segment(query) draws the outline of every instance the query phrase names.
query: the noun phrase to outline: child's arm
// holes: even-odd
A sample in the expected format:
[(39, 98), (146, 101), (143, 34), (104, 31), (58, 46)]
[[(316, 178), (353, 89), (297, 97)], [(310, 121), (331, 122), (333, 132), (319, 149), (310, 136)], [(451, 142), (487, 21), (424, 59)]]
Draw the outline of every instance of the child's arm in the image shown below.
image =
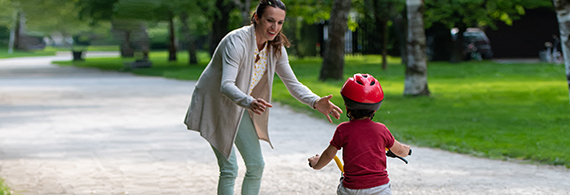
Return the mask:
[(331, 145), (329, 145), (323, 152), (321, 156), (318, 155), (318, 154), (308, 159), (309, 163), (313, 169), (318, 170), (319, 170), (325, 166), (333, 159), (337, 152), (338, 151), (337, 148)]
[(411, 147), (407, 145), (403, 144), (402, 144), (396, 140), (394, 140), (394, 144), (393, 145), (390, 149), (393, 153), (401, 157), (405, 157), (408, 156), (409, 152)]

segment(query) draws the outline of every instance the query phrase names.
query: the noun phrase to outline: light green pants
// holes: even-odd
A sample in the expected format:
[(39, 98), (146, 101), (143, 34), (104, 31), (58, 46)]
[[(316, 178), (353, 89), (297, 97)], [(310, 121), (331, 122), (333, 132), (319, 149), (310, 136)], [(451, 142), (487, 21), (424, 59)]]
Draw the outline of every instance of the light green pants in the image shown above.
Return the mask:
[[(265, 164), (263, 159), (259, 139), (253, 126), (252, 121), (247, 111), (246, 111), (243, 116), (238, 130), (235, 145), (239, 151), (245, 163), (246, 169), (246, 173), (242, 185), (241, 195), (254, 195), (259, 194), (261, 180)], [(235, 180), (238, 174), (238, 166), (236, 158), (235, 149), (232, 149), (229, 160), (220, 152), (216, 148), (212, 147), (216, 155), (219, 167), (220, 173), (218, 184), (218, 195), (233, 195), (234, 193)]]

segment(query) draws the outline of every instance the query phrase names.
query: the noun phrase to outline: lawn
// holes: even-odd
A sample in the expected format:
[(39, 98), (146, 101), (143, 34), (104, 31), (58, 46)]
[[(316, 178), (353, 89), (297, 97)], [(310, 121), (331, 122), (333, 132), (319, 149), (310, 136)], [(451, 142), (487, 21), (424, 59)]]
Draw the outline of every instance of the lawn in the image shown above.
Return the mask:
[(55, 55), (55, 51), (53, 50), (42, 50), (28, 51), (24, 51), (14, 50), (13, 53), (9, 54), (8, 52), (8, 48), (2, 47), (0, 47), (0, 59), (7, 58), (20, 57), (39, 56), (50, 56)]
[[(23, 57), (42, 56), (50, 56), (55, 55), (59, 50), (59, 52), (64, 51), (62, 52), (69, 51), (70, 53), (70, 48), (56, 47), (52, 47), (50, 46), (46, 47), (42, 50), (34, 50), (28, 51), (14, 50), (12, 54), (8, 54), (8, 48), (3, 46), (1, 47), (0, 48), (0, 59), (5, 58)], [(89, 46), (87, 47), (87, 51), (117, 51), (119, 50), (119, 46), (111, 45), (105, 45), (101, 46)]]
[[(450, 151), (495, 159), (512, 160), (523, 160), (527, 162), (570, 166), (570, 151), (564, 148), (570, 144), (570, 104), (563, 66), (544, 63), (524, 64), (500, 64), (488, 61), (453, 64), (445, 62), (429, 62), (428, 80), (431, 93), (430, 97), (403, 97), (404, 67), (400, 63), (399, 58), (389, 58), (389, 65), (387, 71), (380, 68), (380, 56), (366, 55), (364, 56), (347, 56), (344, 73), (346, 78), (355, 73), (369, 73), (378, 78), (385, 92), (385, 100), (373, 120), (385, 123), (397, 139), (413, 145), (440, 148)], [(119, 58), (88, 59), (82, 62), (57, 62), (63, 65), (73, 65), (83, 67), (97, 67), (107, 70), (130, 72), (137, 74), (188, 80), (196, 80), (207, 63), (208, 57), (204, 52), (200, 54), (201, 61), (199, 65), (188, 66), (185, 53), (180, 53), (178, 62), (167, 62), (167, 52), (150, 53), (154, 68), (129, 70), (124, 68), (122, 63), (126, 60)], [(321, 96), (333, 94), (333, 102), (342, 107), (343, 103), (339, 93), (344, 80), (321, 82), (317, 80), (322, 60), (317, 58), (297, 59), (291, 56), (290, 63), (299, 80)], [(273, 101), (289, 105), (295, 110), (317, 116), (326, 121), (319, 113), (300, 103), (290, 96), (281, 82), (277, 80), (274, 84)], [(344, 115), (337, 123), (348, 120)]]
[(0, 195), (10, 195), (11, 193), (11, 191), (9, 187), (5, 184), (3, 179), (0, 178)]

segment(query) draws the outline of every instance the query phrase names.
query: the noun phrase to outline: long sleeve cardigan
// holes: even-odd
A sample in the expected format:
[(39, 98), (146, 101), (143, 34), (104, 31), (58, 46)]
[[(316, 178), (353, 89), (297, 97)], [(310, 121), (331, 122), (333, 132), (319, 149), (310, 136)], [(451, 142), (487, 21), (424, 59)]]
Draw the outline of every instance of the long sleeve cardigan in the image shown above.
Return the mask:
[[(246, 94), (249, 90), (252, 79), (254, 63), (254, 50), (256, 46), (254, 25), (250, 25), (235, 30), (227, 34), (221, 41), (216, 49), (210, 62), (199, 78), (192, 95), (190, 105), (185, 120), (188, 129), (197, 131), (214, 147), (228, 158), (233, 147), (240, 121), (244, 111), (249, 110), (250, 103), (258, 97), (270, 102), (271, 100), (272, 83), (276, 72), (283, 82), (291, 95), (301, 102), (312, 107), (319, 97), (298, 81), (290, 66), (285, 48), (281, 46), (281, 55), (276, 57), (273, 46), (268, 48), (267, 71), (252, 91), (251, 96)], [(266, 141), (272, 146), (268, 134), (268, 120), (269, 108), (260, 115), (249, 112), (259, 139)]]

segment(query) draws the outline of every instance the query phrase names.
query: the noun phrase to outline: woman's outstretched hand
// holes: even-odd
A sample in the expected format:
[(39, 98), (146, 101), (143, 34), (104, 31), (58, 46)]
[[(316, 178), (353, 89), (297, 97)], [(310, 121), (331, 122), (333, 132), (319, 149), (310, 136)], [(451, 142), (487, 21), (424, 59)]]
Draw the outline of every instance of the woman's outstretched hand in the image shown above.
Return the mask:
[(321, 97), (320, 100), (319, 98), (315, 104), (315, 109), (316, 109), (320, 112), (326, 116), (330, 123), (332, 123), (332, 120), (330, 116), (331, 115), (337, 119), (339, 119), (342, 112), (342, 110), (337, 106), (333, 104), (330, 100), (333, 97), (332, 94), (327, 96)]
[(250, 107), (251, 111), (252, 111), (257, 114), (261, 114), (264, 112), (265, 112), (266, 107), (273, 107), (271, 104), (261, 98), (258, 98), (251, 102)]

